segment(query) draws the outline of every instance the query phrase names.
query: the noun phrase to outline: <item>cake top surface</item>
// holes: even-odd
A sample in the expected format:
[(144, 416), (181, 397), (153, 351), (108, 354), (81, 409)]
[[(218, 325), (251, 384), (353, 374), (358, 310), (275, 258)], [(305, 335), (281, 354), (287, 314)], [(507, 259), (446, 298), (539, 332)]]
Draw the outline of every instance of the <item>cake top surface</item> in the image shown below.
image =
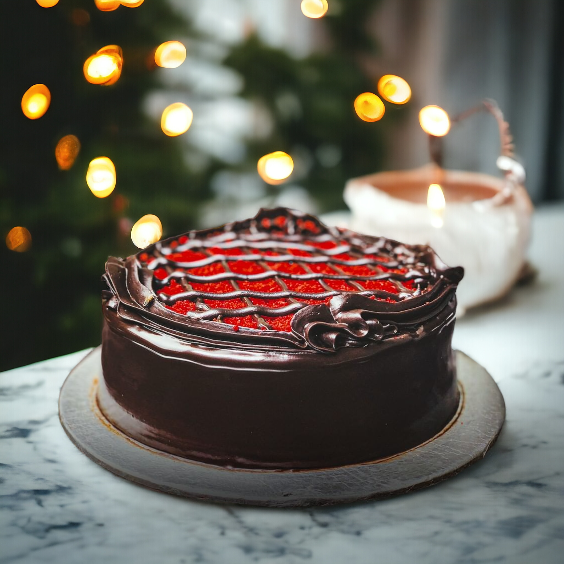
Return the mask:
[[(154, 244), (125, 261), (109, 259), (105, 279), (120, 303), (126, 307), (130, 301), (141, 307), (145, 318), (160, 317), (168, 327), (223, 334), (228, 339), (267, 338), (291, 342), (295, 345), (330, 352), (344, 346), (357, 346), (395, 336), (406, 330), (413, 330), (453, 299), (457, 283), (462, 277), (462, 268), (447, 268), (428, 246), (405, 245), (388, 239), (363, 236), (345, 229), (327, 227), (313, 216), (282, 208), (261, 211), (253, 219), (227, 224), (220, 228), (189, 232)], [(126, 270), (125, 297), (117, 282), (120, 267)]]

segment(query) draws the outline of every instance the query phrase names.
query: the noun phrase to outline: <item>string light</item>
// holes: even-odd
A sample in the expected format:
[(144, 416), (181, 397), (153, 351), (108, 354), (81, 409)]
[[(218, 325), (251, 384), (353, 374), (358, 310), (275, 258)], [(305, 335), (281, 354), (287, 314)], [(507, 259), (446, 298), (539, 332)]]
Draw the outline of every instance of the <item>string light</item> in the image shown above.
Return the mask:
[(72, 135), (66, 135), (58, 141), (55, 151), (55, 156), (60, 170), (69, 170), (73, 165), (79, 153), (81, 147), (80, 142), (76, 136)]
[(123, 6), (131, 8), (135, 8), (140, 6), (143, 4), (144, 0), (120, 0), (120, 2)]
[(301, 4), (301, 8), (302, 12), (305, 16), (309, 18), (316, 19), (323, 17), (327, 13), (328, 9), (328, 4), (327, 0), (302, 0)]
[(142, 249), (160, 240), (162, 236), (162, 226), (161, 222), (157, 216), (150, 214), (148, 214), (139, 219), (133, 226), (131, 230), (131, 238), (135, 246)]
[(186, 57), (186, 48), (180, 41), (169, 41), (162, 44), (156, 49), (155, 56), (155, 61), (158, 66), (165, 68), (177, 68), (183, 63)]
[(85, 62), (83, 68), (84, 75), (87, 81), (94, 84), (107, 86), (116, 83), (121, 74), (123, 62), (123, 58), (122, 49), (116, 45), (109, 45), (97, 51), (97, 53), (89, 57)]
[(257, 165), (258, 172), (262, 179), (269, 184), (276, 185), (283, 183), (292, 173), (294, 168), (294, 163), (292, 157), (286, 153), (281, 151), (276, 151), (260, 158)]
[(161, 119), (161, 127), (164, 133), (168, 136), (177, 136), (183, 134), (190, 128), (193, 118), (193, 112), (189, 107), (182, 103), (175, 103), (170, 105), (163, 111)]
[(430, 105), (420, 109), (419, 118), (420, 124), (423, 130), (430, 135), (438, 137), (446, 135), (450, 129), (450, 120), (446, 111), (438, 106)]
[(95, 0), (95, 4), (97, 8), (101, 11), (113, 11), (115, 10), (121, 5), (119, 0)]
[(104, 198), (111, 194), (115, 187), (116, 183), (116, 170), (112, 161), (106, 157), (99, 157), (90, 162), (86, 176), (87, 185), (95, 196), (99, 198)]
[(45, 8), (49, 8), (54, 6), (60, 1), (58, 0), (36, 0), (37, 4), (42, 7)]
[(24, 227), (18, 226), (10, 230), (6, 237), (6, 244), (8, 249), (12, 251), (19, 252), (23, 252), (27, 251), (30, 247), (32, 242), (32, 238), (30, 233), (28, 229)]
[(439, 228), (443, 226), (443, 215), (446, 205), (444, 194), (440, 184), (430, 184), (427, 197), (427, 206), (431, 213), (431, 222), (434, 227)]
[(383, 75), (378, 82), (378, 93), (387, 101), (396, 104), (405, 104), (411, 99), (411, 89), (408, 83), (401, 77), (394, 75)]
[(354, 102), (354, 107), (357, 114), (363, 121), (370, 122), (375, 122), (381, 119), (385, 112), (385, 107), (381, 99), (376, 95), (370, 92), (366, 92), (359, 95)]
[(49, 107), (51, 99), (51, 95), (49, 90), (44, 84), (36, 84), (29, 88), (23, 95), (21, 105), (24, 115), (30, 119), (37, 119), (42, 117), (46, 112)]

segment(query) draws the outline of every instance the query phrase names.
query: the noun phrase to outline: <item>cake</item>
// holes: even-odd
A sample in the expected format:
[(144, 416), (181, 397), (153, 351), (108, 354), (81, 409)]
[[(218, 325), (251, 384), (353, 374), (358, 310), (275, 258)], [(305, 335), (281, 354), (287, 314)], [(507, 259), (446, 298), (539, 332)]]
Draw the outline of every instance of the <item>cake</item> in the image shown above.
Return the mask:
[(460, 398), (451, 343), (456, 311), (456, 289), (464, 270), (445, 266), (429, 246), (410, 246), (388, 239), (361, 235), (345, 229), (327, 227), (313, 216), (283, 208), (261, 210), (254, 218), (213, 229), (189, 232), (157, 243), (126, 259), (110, 257), (104, 273), (102, 359), (103, 373), (97, 395), (99, 407), (111, 424), (136, 441), (173, 455), (226, 468), (250, 468), (260, 470), (293, 470), (326, 468), (373, 461), (393, 456), (427, 442), (449, 425), (458, 410)]

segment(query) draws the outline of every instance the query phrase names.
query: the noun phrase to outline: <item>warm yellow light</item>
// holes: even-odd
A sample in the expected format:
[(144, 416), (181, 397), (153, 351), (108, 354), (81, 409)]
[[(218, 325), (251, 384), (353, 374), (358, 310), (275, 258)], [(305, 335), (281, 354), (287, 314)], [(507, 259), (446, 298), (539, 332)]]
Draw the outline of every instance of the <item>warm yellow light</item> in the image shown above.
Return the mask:
[(423, 130), (430, 135), (436, 136), (438, 137), (446, 135), (450, 129), (450, 120), (447, 112), (438, 106), (430, 105), (420, 109), (419, 118), (420, 124)]
[(182, 103), (175, 103), (168, 106), (163, 112), (161, 120), (161, 127), (164, 133), (168, 136), (177, 136), (183, 134), (190, 128), (193, 118), (193, 112), (189, 107)]
[(131, 8), (135, 8), (138, 7), (143, 4), (144, 0), (120, 0), (120, 3), (124, 6)]
[(440, 185), (438, 184), (431, 184), (428, 189), (427, 202), (427, 206), (431, 213), (431, 222), (434, 227), (440, 228), (443, 224), (443, 220), (442, 216), (446, 206), (444, 194)]
[(137, 247), (142, 249), (160, 240), (162, 236), (162, 226), (161, 222), (157, 216), (150, 214), (148, 214), (139, 219), (133, 226), (131, 230), (131, 238), (133, 242)]
[(36, 84), (29, 88), (23, 95), (21, 105), (24, 115), (30, 119), (37, 119), (43, 116), (49, 107), (51, 99), (51, 95), (49, 90), (44, 84)]
[(49, 8), (54, 6), (60, 1), (58, 0), (36, 0), (40, 7)]
[(294, 168), (294, 162), (290, 155), (281, 151), (275, 151), (260, 158), (257, 165), (258, 172), (262, 179), (269, 184), (276, 185), (283, 183), (292, 173)]
[(405, 104), (411, 99), (411, 89), (409, 85), (405, 80), (398, 76), (392, 75), (383, 75), (378, 82), (378, 92), (386, 101), (397, 104)]
[(95, 4), (97, 8), (101, 11), (113, 11), (117, 9), (120, 5), (120, 1), (118, 0), (95, 0)]
[(55, 156), (60, 170), (69, 170), (73, 165), (79, 153), (81, 145), (77, 137), (73, 135), (66, 135), (58, 141), (55, 151)]
[(32, 242), (32, 238), (30, 233), (28, 229), (24, 227), (18, 226), (11, 229), (6, 237), (6, 244), (8, 249), (17, 252), (23, 252), (27, 251), (30, 247)]
[(301, 9), (303, 14), (308, 17), (315, 19), (320, 18), (324, 16), (328, 10), (328, 4), (327, 0), (302, 0), (301, 5)]
[(121, 48), (116, 45), (109, 45), (101, 49), (95, 54), (89, 57), (84, 64), (83, 69), (84, 75), (87, 81), (93, 84), (102, 85), (110, 85), (115, 83), (119, 78), (121, 74), (123, 62), (123, 57)]
[(186, 48), (180, 41), (169, 41), (162, 44), (156, 49), (155, 56), (155, 61), (157, 65), (166, 68), (177, 68), (183, 63), (186, 57)]
[(363, 121), (370, 122), (374, 122), (380, 120), (383, 116), (385, 112), (385, 107), (381, 99), (373, 93), (366, 92), (359, 95), (354, 102), (354, 107), (357, 114)]
[(99, 157), (90, 162), (86, 176), (86, 179), (88, 186), (94, 195), (99, 198), (104, 198), (111, 194), (115, 187), (116, 183), (116, 170), (112, 161), (106, 157)]

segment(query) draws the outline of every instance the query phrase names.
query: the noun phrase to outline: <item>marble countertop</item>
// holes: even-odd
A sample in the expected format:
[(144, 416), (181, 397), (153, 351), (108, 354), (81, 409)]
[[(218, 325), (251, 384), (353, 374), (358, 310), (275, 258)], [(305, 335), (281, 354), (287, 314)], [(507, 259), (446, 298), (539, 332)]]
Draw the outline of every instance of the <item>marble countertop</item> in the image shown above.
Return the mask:
[(59, 390), (69, 371), (88, 351), (84, 351), (0, 374), (0, 563), (77, 563), (81, 562), (190, 563), (330, 564), (344, 561), (356, 564), (443, 563), (561, 563), (564, 555), (564, 206), (551, 206), (536, 211), (530, 257), (540, 274), (533, 284), (516, 288), (508, 297), (493, 306), (469, 313), (456, 324), (455, 345), (483, 365), (492, 375), (503, 392), (507, 406), (507, 421), (498, 441), (486, 458), (455, 477), (431, 488), (388, 500), (337, 507), (301, 510), (260, 509), (213, 505), (182, 499), (146, 490), (110, 474), (81, 454), (67, 438), (58, 420), (57, 405)]

